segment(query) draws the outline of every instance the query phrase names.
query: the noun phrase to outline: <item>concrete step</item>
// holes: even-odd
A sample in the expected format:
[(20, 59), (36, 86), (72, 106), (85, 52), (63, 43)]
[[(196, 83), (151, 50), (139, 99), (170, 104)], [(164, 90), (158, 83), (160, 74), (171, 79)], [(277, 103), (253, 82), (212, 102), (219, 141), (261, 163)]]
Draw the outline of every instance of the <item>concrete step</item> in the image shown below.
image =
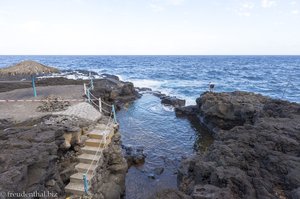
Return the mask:
[[(73, 183), (82, 183), (82, 184), (84, 183), (83, 178), (83, 174), (85, 173), (78, 172), (80, 173), (76, 173), (70, 176), (70, 182)], [(92, 174), (88, 174), (87, 176), (86, 174), (87, 180), (91, 180), (92, 176)]]
[[(94, 158), (94, 155), (90, 154), (81, 154), (83, 155), (79, 155), (78, 158), (80, 163), (91, 164)], [(95, 158), (95, 162), (94, 160), (93, 164), (96, 164), (97, 160), (103, 157), (101, 156), (103, 155), (97, 155)]]
[[(98, 124), (94, 127), (97, 129), (101, 130), (105, 130), (106, 128), (106, 124)], [(113, 131), (114, 125), (115, 124), (111, 124), (109, 125), (108, 125), (107, 129), (112, 129)]]
[(100, 144), (100, 148), (104, 148), (105, 146), (104, 142), (101, 138), (101, 140), (99, 139), (95, 139), (89, 138), (91, 139), (87, 139), (85, 143), (85, 146), (98, 147), (99, 147)]
[(89, 168), (90, 168), (89, 173), (90, 174), (96, 169), (96, 165), (91, 165), (90, 167), (90, 164), (82, 163), (78, 163), (75, 167), (78, 172), (82, 173), (86, 173)]
[(67, 193), (71, 193), (75, 195), (83, 195), (85, 193), (84, 188), (84, 187), (83, 183), (76, 183), (70, 182), (65, 188), (65, 192)]
[(111, 129), (103, 130), (97, 129), (93, 129), (92, 131), (88, 133), (88, 135), (90, 138), (97, 139), (102, 139), (113, 134), (114, 131)]
[[(98, 147), (86, 146), (82, 148), (81, 147), (82, 152), (88, 154), (94, 154), (92, 155), (96, 154), (96, 153), (98, 149)], [(100, 147), (98, 154), (100, 154), (103, 149), (101, 148)]]

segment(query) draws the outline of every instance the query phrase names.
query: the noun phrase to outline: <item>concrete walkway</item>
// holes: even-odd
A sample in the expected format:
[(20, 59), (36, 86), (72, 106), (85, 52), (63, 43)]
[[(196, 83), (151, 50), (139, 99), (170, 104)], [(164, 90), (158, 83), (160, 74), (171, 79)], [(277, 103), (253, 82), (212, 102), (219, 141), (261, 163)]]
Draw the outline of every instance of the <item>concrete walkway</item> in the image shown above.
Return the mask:
[[(50, 86), (38, 87), (37, 90), (38, 97), (34, 98), (32, 88), (27, 88), (12, 90), (14, 91), (2, 92), (0, 94), (0, 100), (24, 100), (39, 99), (43, 99), (43, 98), (51, 95), (65, 99), (84, 99), (83, 94), (83, 86), (79, 85), (62, 85), (64, 86), (58, 85), (60, 86)], [(15, 121), (21, 122), (33, 118), (35, 118), (50, 114), (50, 112), (38, 112), (37, 107), (41, 105), (41, 102), (0, 102), (0, 119), (7, 119), (9, 118)], [(71, 102), (71, 105), (75, 105), (79, 102)]]
[(85, 119), (93, 121), (96, 121), (100, 119), (102, 115), (101, 114), (100, 112), (95, 109), (92, 105), (86, 102), (83, 102), (70, 106), (66, 111), (56, 112), (52, 114), (59, 115), (63, 115), (76, 116)]

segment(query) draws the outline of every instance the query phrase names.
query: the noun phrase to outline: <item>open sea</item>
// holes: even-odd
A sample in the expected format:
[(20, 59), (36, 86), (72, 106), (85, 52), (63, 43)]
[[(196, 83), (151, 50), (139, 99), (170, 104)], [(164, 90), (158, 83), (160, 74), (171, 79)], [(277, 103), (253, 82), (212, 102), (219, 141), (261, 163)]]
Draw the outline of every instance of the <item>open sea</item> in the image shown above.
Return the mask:
[[(209, 82), (215, 83), (215, 92), (240, 90), (260, 93), (275, 98), (283, 99), (295, 102), (300, 102), (300, 56), (0, 56), (0, 67), (6, 67), (24, 60), (34, 60), (43, 64), (63, 69), (81, 69), (117, 75), (123, 80), (133, 82), (135, 86), (151, 88), (169, 95), (173, 95), (187, 100), (187, 104), (195, 104), (195, 100), (200, 94), (208, 89)], [(177, 189), (177, 170), (182, 158), (188, 157), (197, 151), (204, 151), (213, 141), (212, 135), (200, 126), (198, 121), (192, 121), (185, 118), (177, 118), (172, 109), (161, 104), (160, 99), (150, 94), (145, 94), (127, 108), (121, 110), (117, 114), (123, 144), (127, 145), (144, 147), (144, 151), (147, 156), (144, 165), (130, 168), (126, 177), (126, 199), (145, 199), (157, 191), (168, 188)], [(157, 169), (164, 172), (160, 174), (154, 173)], [(72, 75), (66, 77), (75, 78)]]
[(300, 56), (0, 56), (0, 67), (5, 67), (21, 61), (30, 59), (52, 66), (62, 69), (83, 69), (92, 70), (101, 73), (106, 73), (118, 75), (124, 80), (132, 81), (137, 87), (149, 87), (155, 90), (159, 90), (167, 94), (185, 98), (189, 104), (195, 104), (194, 100), (202, 92), (207, 90), (209, 81), (215, 83), (216, 87), (216, 91), (231, 91), (238, 90), (251, 91), (276, 98), (285, 99), (291, 101), (300, 102)]

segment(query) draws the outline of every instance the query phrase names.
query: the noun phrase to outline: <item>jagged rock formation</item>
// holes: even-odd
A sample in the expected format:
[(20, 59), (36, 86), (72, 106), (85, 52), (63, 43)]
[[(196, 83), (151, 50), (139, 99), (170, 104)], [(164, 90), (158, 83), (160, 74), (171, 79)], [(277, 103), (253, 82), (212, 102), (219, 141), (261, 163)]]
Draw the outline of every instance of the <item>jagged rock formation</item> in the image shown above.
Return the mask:
[(180, 107), (185, 106), (186, 101), (182, 99), (178, 99), (177, 97), (165, 96), (167, 97), (162, 97), (161, 99), (161, 103), (166, 105), (170, 105), (174, 107)]
[(300, 135), (300, 105), (295, 103), (273, 99), (256, 94), (244, 92), (222, 93), (207, 93), (202, 94), (197, 100), (197, 114), (201, 117), (202, 121), (214, 134), (215, 140), (205, 153), (200, 153), (182, 162), (178, 177), (179, 186), (180, 190), (194, 198), (259, 198), (263, 199), (268, 198), (300, 198)]
[(107, 79), (103, 79), (95, 81), (94, 84), (94, 90), (92, 90), (92, 94), (98, 98), (100, 97), (105, 101), (109, 103), (113, 103), (117, 105), (119, 109), (121, 107), (126, 103), (131, 102), (139, 97), (138, 93), (135, 89), (133, 83), (129, 82), (123, 82), (116, 79), (108, 78)]
[(22, 123), (16, 124), (6, 120), (0, 121), (0, 143), (1, 147), (0, 160), (0, 192), (11, 192), (22, 193), (23, 191), (27, 193), (48, 191), (57, 194), (57, 197), (64, 197), (64, 186), (69, 180), (70, 176), (75, 172), (76, 156), (80, 151), (76, 145), (80, 143), (73, 143), (71, 148), (65, 146), (64, 134), (76, 133), (91, 123), (74, 117), (60, 116), (46, 116), (46, 117), (31, 121), (27, 121)]

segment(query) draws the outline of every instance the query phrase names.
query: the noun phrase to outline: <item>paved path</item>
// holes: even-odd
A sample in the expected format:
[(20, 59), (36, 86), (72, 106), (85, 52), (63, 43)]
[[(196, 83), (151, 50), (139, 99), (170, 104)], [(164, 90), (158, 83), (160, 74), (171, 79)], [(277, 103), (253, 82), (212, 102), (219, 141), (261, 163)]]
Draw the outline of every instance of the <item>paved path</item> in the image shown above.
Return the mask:
[(39, 99), (52, 95), (58, 96), (67, 99), (83, 99), (83, 93), (84, 93), (82, 85), (61, 85), (59, 86), (47, 86), (37, 87), (37, 98), (33, 97), (33, 89), (31, 88), (16, 89), (16, 90), (5, 92), (0, 93), (0, 99), (2, 100), (11, 99), (15, 99), (19, 100), (24, 99)]
[[(2, 92), (0, 94), (0, 100), (15, 99), (19, 100), (32, 99), (41, 99), (47, 96), (54, 95), (66, 99), (83, 99), (83, 85), (60, 85), (58, 86), (51, 86), (37, 87), (38, 98), (34, 98), (32, 88), (27, 88), (12, 90), (14, 91)], [(0, 102), (0, 119), (5, 119), (10, 118), (15, 121), (24, 121), (31, 118), (39, 117), (52, 113), (46, 112), (38, 112), (36, 108), (42, 104), (39, 102)], [(72, 105), (79, 103), (77, 102), (71, 102)]]
[(67, 110), (60, 112), (52, 113), (54, 114), (65, 115), (76, 116), (85, 119), (95, 121), (99, 120), (101, 117), (102, 116), (100, 112), (95, 109), (92, 105), (86, 102), (83, 102), (79, 103), (69, 107)]

